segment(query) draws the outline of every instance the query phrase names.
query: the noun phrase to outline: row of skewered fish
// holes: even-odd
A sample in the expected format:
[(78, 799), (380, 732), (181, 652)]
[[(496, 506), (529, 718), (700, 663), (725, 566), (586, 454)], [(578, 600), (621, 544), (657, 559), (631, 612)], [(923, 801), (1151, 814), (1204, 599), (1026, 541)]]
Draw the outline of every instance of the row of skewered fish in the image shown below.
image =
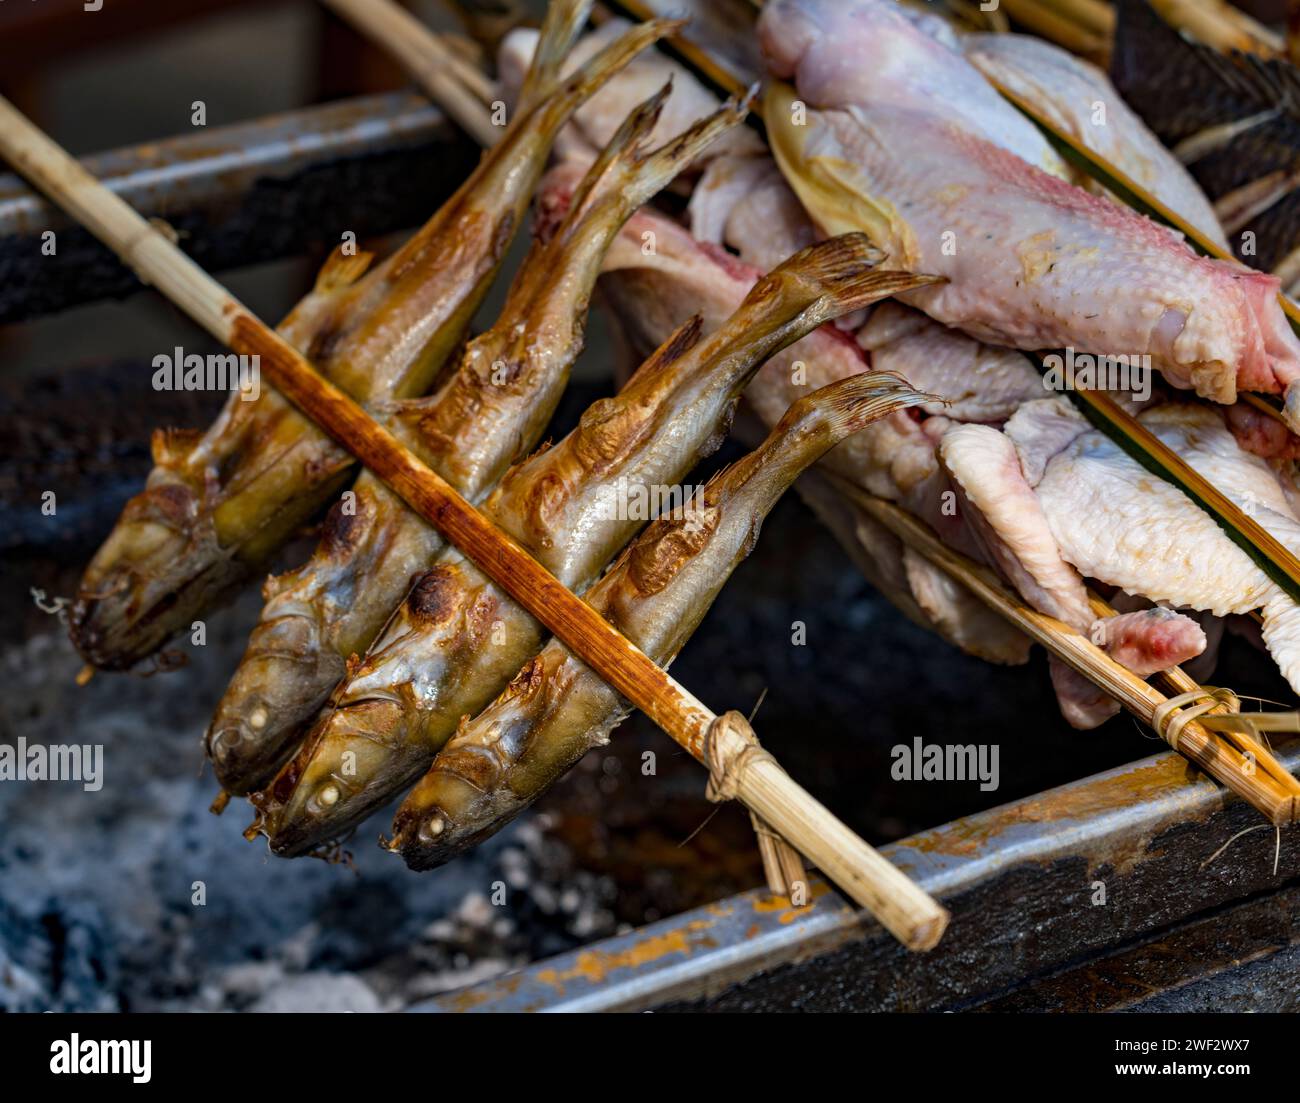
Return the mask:
[[(377, 412), (411, 449), (659, 662), (671, 662), (751, 543), (774, 500), (813, 462), (920, 515), (952, 546), (996, 566), (1031, 604), (1090, 636), (1141, 676), (1212, 654), (1227, 619), (1262, 610), (1263, 640), (1293, 686), (1300, 690), (1299, 608), (1180, 491), (1153, 478), (1049, 391), (1023, 348), (1148, 357), (1165, 381), (1142, 401), (1120, 395), (1147, 426), (1293, 548), (1300, 533), (1291, 463), (1300, 416), (1300, 347), (1277, 303), (1275, 278), (1195, 256), (1176, 236), (1088, 188), (985, 78), (1020, 90), (1216, 241), (1224, 236), (1200, 190), (1094, 69), (1035, 39), (954, 33), (887, 0), (770, 0), (758, 28), (773, 77), (764, 100), (770, 148), (680, 66), (645, 48), (676, 25), (608, 23), (573, 46), (590, 4), (554, 0), (542, 31), (507, 38), (499, 69), (515, 103), (510, 127), (464, 186), (404, 248), (367, 273), (367, 258), (336, 255), (280, 329), (321, 371)], [(284, 856), (320, 851), (415, 783), (398, 810), (389, 844), (415, 869), (438, 864), (504, 825), (622, 720), (628, 705), (375, 478), (364, 471), (330, 510), (310, 561), (266, 584), (264, 611), (208, 731), (207, 747), (220, 784), (257, 806), (254, 827)], [(120, 669), (134, 664), (267, 562), (293, 530), (348, 486), (353, 461), (269, 391), (253, 404), (234, 401), (207, 434), (157, 434), (154, 472), (88, 570), (72, 621), (73, 640), (95, 665)], [(798, 486), (876, 584), (909, 615), (964, 649), (996, 662), (1026, 662), (1029, 641), (809, 471)], [(578, 355), (596, 277), (640, 364), (615, 396), (593, 404), (567, 438), (534, 452)], [(725, 437), (741, 392), (769, 435), (686, 506), (648, 527), (619, 503), (630, 488), (676, 484)], [(464, 345), (461, 339), (536, 191), (536, 240), (493, 327)], [(1052, 679), (1069, 722), (1093, 727), (1118, 707), (1083, 678), (1053, 662)], [(1086, 579), (1115, 588), (1122, 615), (1098, 623), (1087, 602)], [(684, 221), (648, 204), (667, 186), (692, 189)], [(1238, 400), (1248, 390), (1282, 397), (1278, 419)]]
[[(466, 185), (405, 248), (368, 276), (359, 258), (332, 257), (313, 292), (281, 328), (328, 373), (382, 415), (403, 440), (574, 590), (593, 588), (589, 599), (662, 663), (671, 660), (756, 536), (762, 517), (793, 478), (839, 440), (887, 411), (919, 399), (899, 379), (866, 373), (801, 400), (749, 460), (725, 472), (684, 510), (659, 520), (600, 578), (645, 521), (619, 504), (629, 488), (674, 485), (722, 441), (742, 388), (766, 356), (836, 316), (926, 281), (876, 269), (877, 254), (860, 235), (846, 235), (793, 256), (753, 289), (724, 328), (705, 337), (698, 322), (679, 327), (615, 397), (594, 404), (567, 439), (533, 453), (580, 350), (588, 301), (606, 250), (628, 217), (746, 114), (741, 103), (721, 107), (648, 153), (646, 145), (671, 89), (665, 83), (633, 107), (578, 181), (540, 189), (538, 239), (512, 283), (505, 307), (492, 328), (457, 351), (458, 339), (518, 225), (556, 134), (578, 105), (673, 23), (630, 29), (569, 79), (556, 69), (588, 5), (556, 4), (520, 91), (513, 124)], [(399, 815), (393, 842), (413, 864), (429, 864), (432, 839), (452, 849), (506, 821), (556, 774), (619, 721), (627, 706), (556, 645), (545, 650), (544, 630), (367, 472), (330, 510), (317, 551), (301, 568), (266, 583), (266, 607), (208, 733), (208, 750), (226, 791), (251, 795), (274, 850), (291, 855), (321, 848), (417, 780), (457, 727), (505, 688), (513, 705), (550, 701), (545, 713), (510, 725), (527, 776), (508, 769), (499, 724), (487, 744), (503, 772), (495, 803), (449, 815)], [(234, 403), (204, 438), (167, 436), (153, 475), (91, 567), (72, 622), (78, 646), (101, 666), (125, 666), (145, 655), (269, 555), (311, 508), (304, 499), (337, 491), (349, 461), (276, 399), (265, 406)], [(456, 738), (462, 764), (476, 729), (467, 723)], [(427, 398), (406, 397), (441, 372), (445, 378)]]

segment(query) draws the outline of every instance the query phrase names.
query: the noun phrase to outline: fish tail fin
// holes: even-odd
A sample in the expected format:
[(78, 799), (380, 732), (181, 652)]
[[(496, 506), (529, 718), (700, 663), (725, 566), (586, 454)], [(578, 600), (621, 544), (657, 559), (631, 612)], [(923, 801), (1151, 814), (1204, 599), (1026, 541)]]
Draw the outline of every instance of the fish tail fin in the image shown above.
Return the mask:
[[(718, 138), (741, 124), (748, 115), (756, 88), (741, 97), (733, 97), (714, 113), (700, 120), (683, 132), (651, 152), (636, 158), (623, 166), (623, 174), (628, 178), (620, 193), (628, 213), (640, 206), (669, 183)], [(666, 99), (671, 90), (670, 80), (655, 98)], [(663, 107), (660, 99), (655, 115)]]
[(869, 371), (853, 375), (796, 399), (759, 447), (722, 472), (706, 490), (705, 499), (708, 504), (719, 504), (744, 497), (755, 518), (755, 539), (759, 520), (798, 477), (837, 444), (877, 420), (897, 410), (933, 399), (916, 391), (895, 373)]
[(794, 401), (773, 431), (772, 436), (804, 436), (818, 455), (882, 417), (897, 410), (939, 400), (913, 388), (901, 376), (891, 372), (867, 371), (836, 381)]
[(345, 245), (340, 244), (330, 254), (320, 269), (315, 280), (314, 290), (318, 293), (336, 292), (353, 284), (363, 276), (374, 260), (374, 254), (367, 251), (345, 252)]
[(613, 42), (558, 86), (546, 100), (537, 105), (537, 110), (543, 115), (543, 130), (558, 129), (578, 107), (593, 95), (637, 56), (656, 41), (674, 33), (686, 24), (684, 20), (656, 19), (636, 25)]
[(671, 182), (716, 138), (742, 121), (748, 110), (748, 98), (729, 101), (725, 106), (653, 151), (642, 151), (659, 120), (673, 85), (672, 78), (630, 112), (572, 194), (566, 216), (552, 239), (564, 247), (577, 237), (611, 238), (625, 221), (640, 207)]
[(758, 281), (747, 297), (747, 303), (779, 298), (806, 301), (804, 324), (810, 328), (888, 297), (936, 282), (936, 277), (875, 268), (883, 256), (864, 233), (848, 233), (812, 245), (795, 254)]
[(552, 0), (548, 7), (536, 48), (521, 89), (518, 108), (521, 113), (528, 111), (552, 94), (558, 84), (563, 63), (589, 16), (594, 0)]
[[(581, 215), (589, 200), (603, 180), (611, 174), (615, 167), (635, 163), (638, 151), (651, 134), (661, 115), (663, 107), (672, 89), (671, 76), (663, 87), (631, 111), (587, 171), (571, 197), (566, 225), (570, 225)], [(558, 236), (564, 237), (563, 230)]]

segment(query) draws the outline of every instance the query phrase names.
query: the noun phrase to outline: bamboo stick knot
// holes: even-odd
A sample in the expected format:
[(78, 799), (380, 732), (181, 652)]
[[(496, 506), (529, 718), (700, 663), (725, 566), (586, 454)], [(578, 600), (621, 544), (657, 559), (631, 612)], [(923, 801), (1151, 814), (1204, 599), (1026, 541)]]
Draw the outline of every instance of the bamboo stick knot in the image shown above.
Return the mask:
[(710, 724), (704, 738), (704, 752), (710, 775), (705, 795), (712, 803), (736, 799), (744, 772), (760, 761), (776, 762), (773, 756), (764, 749), (744, 716), (734, 710), (718, 716)]
[(1155, 707), (1152, 716), (1152, 727), (1175, 750), (1179, 750), (1179, 739), (1187, 724), (1221, 705), (1231, 712), (1240, 712), (1240, 700), (1230, 688), (1204, 686), (1169, 698)]

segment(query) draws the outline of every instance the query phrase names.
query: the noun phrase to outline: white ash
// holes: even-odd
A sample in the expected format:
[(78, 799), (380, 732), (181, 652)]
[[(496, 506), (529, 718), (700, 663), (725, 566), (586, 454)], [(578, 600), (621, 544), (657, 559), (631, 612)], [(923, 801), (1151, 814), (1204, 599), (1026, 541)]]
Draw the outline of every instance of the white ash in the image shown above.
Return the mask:
[(8, 1010), (292, 1010), (308, 1004), (353, 1011), (394, 1009), (614, 932), (611, 883), (574, 867), (571, 853), (526, 817), (473, 854), (430, 874), (415, 875), (371, 843), (388, 827), (389, 810), (362, 826), (350, 845), (355, 868), (304, 859), (283, 862), (239, 834), (250, 818), (246, 804), (234, 800), (221, 818), (207, 813), (217, 789), (204, 765), (200, 742), (208, 715), (240, 653), (258, 600), (250, 593), (235, 608), (209, 618), (207, 647), (184, 647), (190, 662), (178, 671), (150, 678), (99, 674), (83, 689), (73, 684), (82, 663), (57, 627), (0, 651), (0, 673), (9, 689), (0, 708), (0, 741), (103, 743), (104, 787), (94, 794), (72, 784), (0, 784), (0, 1008)]

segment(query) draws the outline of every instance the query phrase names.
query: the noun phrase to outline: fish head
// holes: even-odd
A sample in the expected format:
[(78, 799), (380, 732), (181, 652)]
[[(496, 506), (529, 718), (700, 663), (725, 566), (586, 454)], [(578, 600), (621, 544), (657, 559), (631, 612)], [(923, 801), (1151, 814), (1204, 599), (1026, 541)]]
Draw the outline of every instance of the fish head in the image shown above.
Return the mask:
[[(494, 817), (483, 813), (485, 793), (465, 775), (474, 773), (481, 764), (473, 761), (462, 763), (440, 760), (435, 769), (425, 776), (399, 808), (394, 818), (392, 836), (381, 844), (391, 852), (399, 854), (411, 870), (421, 871), (436, 868), (474, 847), (480, 838), (493, 834), (502, 824)], [(480, 757), (462, 753), (453, 757), (460, 759)], [(462, 773), (461, 765), (469, 767)]]
[(262, 621), (254, 630), (244, 658), (219, 703), (206, 736), (206, 747), (218, 781), (232, 794), (247, 794), (267, 784), (292, 750), (305, 725), (303, 718), (314, 716), (327, 698), (330, 689), (344, 673), (344, 664), (335, 651), (321, 644), (318, 621), (311, 616), (288, 613)]
[(130, 500), (116, 528), (88, 566), (71, 611), (69, 627), (73, 643), (88, 662), (103, 669), (125, 670), (158, 649), (171, 635), (178, 621), (177, 606), (191, 607), (196, 617), (211, 594), (211, 585), (221, 569), (208, 557), (209, 570), (200, 574), (179, 567), (193, 551), (216, 539), (202, 520), (201, 495), (184, 477), (165, 470), (156, 472), (147, 489)]
[(407, 741), (406, 709), (393, 698), (374, 698), (325, 715), (309, 735), (300, 752), (283, 767), (267, 788), (249, 798), (259, 813), (249, 833), (265, 835), (273, 852), (286, 858), (315, 852), (346, 835), (386, 799), (392, 788), (385, 783), (387, 775), (404, 760), (393, 752)]

